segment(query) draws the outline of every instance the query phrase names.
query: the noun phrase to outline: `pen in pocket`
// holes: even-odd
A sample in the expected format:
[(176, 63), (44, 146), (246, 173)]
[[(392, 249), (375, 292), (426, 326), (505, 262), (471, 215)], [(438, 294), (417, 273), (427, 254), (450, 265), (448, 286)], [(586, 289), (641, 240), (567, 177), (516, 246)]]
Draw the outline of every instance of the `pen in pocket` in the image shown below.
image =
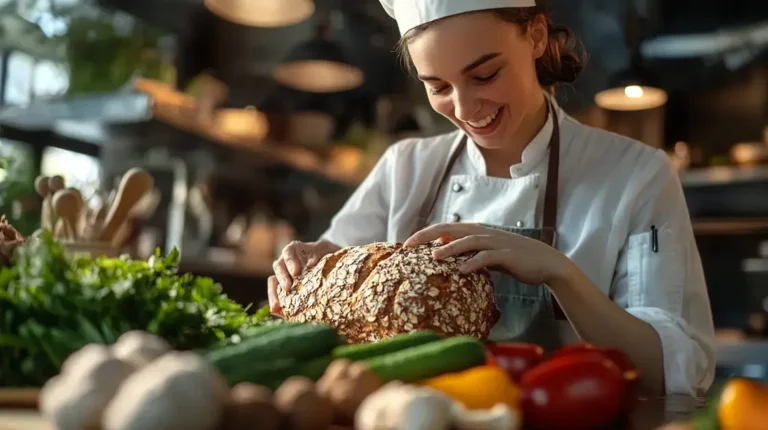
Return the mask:
[(652, 225), (651, 228), (651, 232), (652, 236), (651, 237), (651, 241), (652, 251), (655, 253), (659, 252), (658, 251), (658, 231), (655, 226), (656, 225)]

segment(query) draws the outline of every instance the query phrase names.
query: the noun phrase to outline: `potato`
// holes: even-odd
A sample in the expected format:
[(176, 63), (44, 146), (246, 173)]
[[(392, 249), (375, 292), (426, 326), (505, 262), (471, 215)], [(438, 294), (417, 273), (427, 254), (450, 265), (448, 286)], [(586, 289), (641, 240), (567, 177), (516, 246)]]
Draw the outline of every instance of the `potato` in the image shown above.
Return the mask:
[(333, 407), (331, 403), (315, 391), (315, 384), (307, 377), (295, 376), (285, 380), (275, 393), (273, 400), (276, 407), (284, 416), (285, 420), (292, 430), (322, 430), (327, 429), (333, 424)]
[(357, 410), (364, 399), (382, 386), (383, 382), (361, 363), (347, 360), (335, 360), (328, 368), (323, 376), (318, 382), (318, 392), (332, 403), (338, 417), (338, 421), (344, 423), (351, 423), (354, 419)]
[(266, 430), (279, 430), (283, 416), (272, 402), (272, 391), (265, 387), (249, 383), (241, 383), (232, 388), (230, 392), (230, 397), (227, 403), (223, 423), (223, 430), (241, 430), (255, 428)]

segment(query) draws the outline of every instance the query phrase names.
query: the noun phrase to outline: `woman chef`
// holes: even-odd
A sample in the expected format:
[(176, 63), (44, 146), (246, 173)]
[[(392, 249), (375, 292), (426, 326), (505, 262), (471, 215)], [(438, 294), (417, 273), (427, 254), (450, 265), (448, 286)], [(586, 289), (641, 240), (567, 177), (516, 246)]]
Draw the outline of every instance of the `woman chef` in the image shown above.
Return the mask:
[(577, 340), (618, 348), (626, 352), (640, 370), (645, 391), (650, 395), (677, 393), (696, 395), (710, 387), (714, 371), (714, 330), (704, 276), (679, 178), (665, 153), (633, 140), (580, 124), (563, 112), (544, 90), (559, 82), (573, 82), (582, 66), (571, 46), (569, 31), (552, 25), (545, 10), (530, 0), (380, 0), (388, 14), (396, 19), (402, 38), (402, 52), (424, 85), (432, 108), (452, 121), (458, 130), (435, 137), (403, 140), (391, 146), (335, 218), (319, 242), (290, 244), (274, 264), (275, 276), (268, 280), (273, 311), (280, 312), (275, 292), (279, 285), (289, 289), (292, 278), (325, 255), (342, 247), (380, 241), (403, 241), (410, 246), (448, 236), (454, 240), (434, 253), (437, 259), (468, 251), (480, 251), (463, 269), (469, 272), (483, 267), (495, 268), (496, 301), (502, 315), (490, 339), (536, 342), (550, 349)]

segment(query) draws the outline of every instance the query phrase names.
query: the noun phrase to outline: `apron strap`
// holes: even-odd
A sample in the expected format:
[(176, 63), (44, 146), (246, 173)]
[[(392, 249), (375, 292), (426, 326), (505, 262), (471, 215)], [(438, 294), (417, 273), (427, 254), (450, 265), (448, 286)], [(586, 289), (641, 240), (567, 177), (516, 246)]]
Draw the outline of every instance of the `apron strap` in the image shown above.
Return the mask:
[(556, 234), (558, 203), (559, 170), (560, 152), (560, 144), (559, 121), (557, 113), (549, 99), (547, 98), (549, 109), (552, 113), (553, 123), (553, 128), (549, 146), (548, 169), (547, 174), (545, 194), (543, 206), (543, 213), (541, 241), (554, 248), (556, 241)]
[(449, 158), (442, 171), (438, 169), (431, 183), (439, 185), (436, 187), (431, 187), (429, 195), (425, 198), (419, 211), (417, 221), (412, 233), (413, 234), (426, 227), (436, 204), (441, 190), (449, 178), (452, 169), (467, 143), (467, 136), (465, 133), (451, 151)]

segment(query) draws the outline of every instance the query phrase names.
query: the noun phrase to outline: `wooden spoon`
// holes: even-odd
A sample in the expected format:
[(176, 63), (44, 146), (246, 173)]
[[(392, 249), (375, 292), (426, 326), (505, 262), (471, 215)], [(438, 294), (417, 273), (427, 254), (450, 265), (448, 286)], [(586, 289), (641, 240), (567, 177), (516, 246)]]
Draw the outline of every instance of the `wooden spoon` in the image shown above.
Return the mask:
[(70, 240), (76, 240), (76, 228), (81, 208), (81, 199), (79, 194), (69, 189), (63, 189), (56, 192), (53, 198), (53, 206), (60, 221), (63, 226), (64, 237)]
[(75, 220), (74, 224), (72, 225), (75, 235), (74, 240), (78, 240), (82, 238), (83, 232), (86, 222), (86, 211), (85, 202), (83, 198), (82, 194), (77, 188), (69, 187), (64, 189), (70, 192), (76, 196), (77, 202), (77, 208)]
[(51, 194), (55, 194), (56, 192), (65, 188), (65, 181), (63, 177), (59, 175), (56, 175), (49, 178), (49, 189)]
[(99, 236), (99, 240), (110, 242), (113, 238), (133, 207), (147, 192), (151, 190), (154, 184), (154, 178), (146, 171), (139, 168), (134, 168), (126, 172), (122, 178), (118, 187), (113, 204), (110, 207), (105, 219), (103, 227)]
[(35, 181), (35, 188), (37, 192), (43, 200), (41, 208), (41, 229), (53, 230), (51, 217), (49, 187), (49, 177), (45, 176), (38, 176)]
[(49, 210), (50, 214), (51, 230), (55, 230), (58, 218), (56, 214), (55, 208), (53, 206), (53, 197), (57, 191), (61, 190), (65, 188), (65, 182), (63, 177), (59, 175), (54, 175), (49, 178), (48, 186), (49, 190)]

